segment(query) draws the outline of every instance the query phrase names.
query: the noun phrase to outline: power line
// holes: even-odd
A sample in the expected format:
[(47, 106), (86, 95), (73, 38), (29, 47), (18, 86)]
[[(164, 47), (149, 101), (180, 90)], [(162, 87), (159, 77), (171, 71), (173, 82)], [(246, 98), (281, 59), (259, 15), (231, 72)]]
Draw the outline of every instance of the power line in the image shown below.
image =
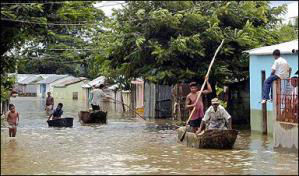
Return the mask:
[(88, 50), (99, 50), (97, 49), (79, 49), (73, 48), (75, 49), (36, 49), (39, 50), (52, 50), (56, 51), (67, 50), (74, 50), (78, 51), (83, 50), (81, 51)]
[(47, 23), (35, 22), (20, 20), (14, 20), (6, 18), (1, 18), (1, 22), (3, 19), (3, 21), (7, 21), (16, 22), (23, 23), (36, 24), (43, 25), (58, 26), (76, 26), (91, 25), (96, 25), (99, 23), (81, 23), (83, 24), (79, 23), (74, 24), (70, 23)]
[[(12, 5), (25, 4), (63, 4), (73, 2), (83, 2), (81, 1), (61, 1), (63, 2), (59, 1), (61, 2), (26, 2), (22, 3), (24, 2), (14, 3), (8, 3), (4, 2), (4, 3), (1, 2), (0, 4), (8, 5)], [(82, 1), (85, 2), (97, 2), (95, 1)]]
[(80, 60), (70, 61), (63, 61), (65, 62), (54, 60), (54, 61), (50, 59), (57, 59), (57, 57), (44, 57), (44, 59), (42, 59), (38, 57), (25, 57), (27, 58), (19, 59), (17, 60), (31, 60), (28, 58), (30, 58), (37, 61), (44, 61), (46, 60), (52, 63), (65, 64), (72, 64), (76, 63), (78, 64), (83, 61), (87, 61), (92, 59), (94, 58), (79, 59)]
[[(0, 2), (1, 5), (19, 5), (26, 4), (24, 5), (33, 4), (66, 4), (66, 2), (44, 2), (28, 3), (2, 3)], [(125, 1), (124, 3), (120, 3), (110, 4), (98, 6), (95, 8), (106, 7), (118, 5), (126, 4)], [(95, 1), (68, 1), (71, 2), (97, 2)]]

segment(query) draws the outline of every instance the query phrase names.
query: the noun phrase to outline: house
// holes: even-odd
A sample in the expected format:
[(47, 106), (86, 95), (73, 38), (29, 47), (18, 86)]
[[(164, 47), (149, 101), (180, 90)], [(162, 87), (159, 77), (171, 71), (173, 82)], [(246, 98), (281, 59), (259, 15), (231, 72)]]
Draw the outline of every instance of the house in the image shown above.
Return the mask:
[(88, 98), (87, 95), (86, 89), (82, 88), (82, 85), (86, 84), (88, 82), (87, 78), (81, 77), (78, 78), (74, 77), (74, 78), (66, 80), (61, 81), (61, 82), (54, 85), (53, 92), (53, 97), (56, 99), (75, 100), (87, 101)]
[(39, 86), (39, 91), (37, 95), (37, 96), (44, 97), (42, 98), (46, 97), (46, 93), (49, 92), (53, 92), (53, 86), (58, 83), (60, 82), (58, 81), (62, 81), (74, 78), (73, 76), (63, 75), (58, 75), (54, 74), (54, 75), (47, 76), (47, 78), (45, 78), (45, 79), (38, 82), (37, 83), (39, 84), (38, 88)]
[[(286, 59), (289, 64), (292, 68), (292, 72), (291, 77), (295, 75), (295, 73), (298, 69), (298, 52), (298, 40), (293, 40), (293, 41), (282, 43), (275, 45), (258, 48), (246, 51), (245, 52), (249, 53), (250, 58), (249, 60), (250, 82), (250, 122), (251, 130), (256, 131), (275, 136), (276, 131), (275, 127), (279, 120), (279, 119), (276, 113), (278, 110), (274, 98), (278, 99), (275, 91), (273, 89), (273, 103), (268, 103), (263, 107), (260, 102), (262, 98), (262, 92), (263, 82), (266, 78), (270, 76), (271, 72), (271, 68), (274, 62), (273, 58), (272, 53), (275, 49), (279, 49), (282, 57)], [(298, 124), (293, 123), (294, 127), (293, 132), (297, 131), (296, 134), (298, 144)], [(288, 81), (282, 80), (285, 84)], [(286, 89), (282, 85), (281, 89)], [(288, 133), (283, 133), (286, 135)]]
[(91, 92), (93, 87), (96, 85), (100, 84), (104, 84), (106, 80), (106, 77), (104, 76), (100, 76), (96, 78), (91, 81), (88, 82), (82, 85), (82, 88), (85, 89), (86, 95), (84, 96), (89, 97), (90, 97)]
[[(123, 91), (118, 90), (118, 85), (116, 84), (112, 85), (110, 85), (106, 88), (103, 91), (114, 99), (116, 101), (108, 101), (107, 99), (107, 102), (113, 102), (106, 106), (112, 106), (108, 108), (111, 108), (115, 110), (113, 111), (121, 112), (125, 111), (129, 111), (130, 103), (131, 103), (130, 99), (130, 95), (131, 95), (130, 91)], [(106, 78), (105, 76), (100, 76), (87, 83), (82, 85), (82, 88), (86, 89), (87, 95), (87, 97), (90, 97), (91, 92), (93, 88), (93, 86), (101, 84), (105, 84)], [(123, 101), (123, 102), (126, 106), (125, 105), (123, 110), (122, 106), (121, 103), (119, 103)], [(108, 107), (106, 107), (102, 109), (107, 109)]]
[(137, 110), (138, 113), (142, 115), (146, 118), (162, 118), (171, 117), (171, 87), (166, 85), (160, 85), (152, 83), (147, 81), (143, 81), (142, 79), (136, 79), (131, 82), (132, 86), (131, 91), (131, 107), (132, 107)]
[(16, 90), (18, 91), (19, 95), (32, 96), (37, 96), (37, 94), (39, 91), (39, 84), (36, 82), (40, 82), (38, 81), (43, 80), (43, 77), (39, 75), (30, 75), (26, 77), (22, 79), (22, 77), (18, 82), (17, 80)]

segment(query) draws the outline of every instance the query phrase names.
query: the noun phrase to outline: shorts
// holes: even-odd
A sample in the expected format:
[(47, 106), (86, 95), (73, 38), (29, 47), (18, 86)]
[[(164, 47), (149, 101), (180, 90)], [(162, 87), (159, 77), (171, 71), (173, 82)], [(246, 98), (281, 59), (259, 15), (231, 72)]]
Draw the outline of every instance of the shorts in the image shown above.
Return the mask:
[(17, 125), (13, 124), (8, 124), (8, 128), (12, 129), (10, 128), (14, 129), (17, 128)]
[(202, 119), (203, 118), (198, 118), (194, 120), (190, 120), (189, 123), (189, 125), (192, 127), (200, 127), (200, 126)]
[(48, 111), (53, 109), (53, 105), (50, 105), (46, 106), (46, 108)]

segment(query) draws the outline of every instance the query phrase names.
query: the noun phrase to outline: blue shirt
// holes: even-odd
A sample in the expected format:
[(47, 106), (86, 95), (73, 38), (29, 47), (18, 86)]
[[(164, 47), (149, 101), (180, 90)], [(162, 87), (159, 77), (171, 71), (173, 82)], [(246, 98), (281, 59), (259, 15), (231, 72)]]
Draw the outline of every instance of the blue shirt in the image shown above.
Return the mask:
[(62, 109), (58, 109), (56, 108), (53, 113), (53, 117), (61, 117), (62, 113), (63, 115), (63, 110)]

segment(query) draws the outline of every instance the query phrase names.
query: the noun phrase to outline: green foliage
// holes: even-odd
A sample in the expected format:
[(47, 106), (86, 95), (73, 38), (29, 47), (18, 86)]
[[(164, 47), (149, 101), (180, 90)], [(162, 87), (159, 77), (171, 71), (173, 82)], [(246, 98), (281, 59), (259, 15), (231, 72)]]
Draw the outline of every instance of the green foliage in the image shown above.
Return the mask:
[(283, 14), (286, 10), (286, 6), (271, 8), (268, 1), (233, 1), (229, 2), (225, 1), (218, 2), (206, 1), (176, 1), (172, 2), (164, 1), (129, 1), (126, 6), (122, 9), (115, 11), (112, 19), (105, 21), (104, 25), (108, 30), (104, 32), (98, 39), (99, 43), (98, 48), (104, 49), (100, 59), (105, 68), (100, 69), (103, 73), (107, 74), (116, 72), (121, 75), (125, 76), (127, 79), (141, 77), (156, 83), (165, 84), (174, 84), (180, 81), (201, 81), (205, 74), (216, 49), (223, 38), (226, 42), (220, 51), (213, 67), (210, 77), (211, 82), (217, 82), (221, 85), (229, 83), (236, 80), (248, 79), (248, 69), (249, 65), (248, 57), (241, 52), (254, 48), (268, 45), (277, 44), (294, 36), (279, 36), (279, 32), (275, 30), (280, 21), (279, 15)]
[(296, 29), (296, 23), (295, 25), (289, 24), (287, 25), (283, 25), (279, 28), (276, 30), (278, 34), (279, 40), (282, 42), (286, 42), (296, 39), (298, 39), (298, 26)]
[(13, 76), (9, 76), (5, 74), (4, 74), (2, 75), (1, 76), (1, 101), (5, 101), (9, 99), (10, 97), (11, 92), (13, 85), (15, 82), (16, 78)]
[[(224, 93), (224, 88), (216, 86), (216, 96), (218, 97), (222, 94)], [(221, 99), (219, 99), (220, 105), (221, 105), (225, 108), (227, 108), (227, 102)]]

